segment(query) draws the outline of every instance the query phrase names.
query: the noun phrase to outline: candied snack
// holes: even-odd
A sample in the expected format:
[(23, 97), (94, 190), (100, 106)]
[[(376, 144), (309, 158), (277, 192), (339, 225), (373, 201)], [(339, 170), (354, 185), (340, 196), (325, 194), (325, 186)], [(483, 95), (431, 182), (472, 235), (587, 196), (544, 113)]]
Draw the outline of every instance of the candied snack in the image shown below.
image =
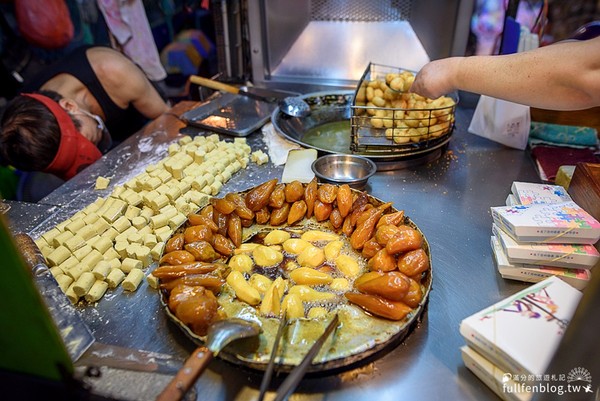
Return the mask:
[[(395, 210), (391, 203), (384, 203), (363, 192), (352, 190), (346, 185), (317, 184), (316, 179), (306, 185), (296, 182), (283, 184), (270, 180), (242, 194), (230, 193), (221, 198), (212, 198), (198, 212), (190, 214), (187, 221), (168, 242), (160, 265), (153, 273), (160, 281), (159, 287), (170, 313), (196, 336), (204, 337), (206, 327), (215, 320), (233, 316), (251, 316), (269, 326), (285, 315), (296, 327), (297, 332), (314, 331), (334, 313), (338, 313), (349, 328), (357, 325), (373, 335), (375, 328), (391, 338), (411, 322), (422, 308), (430, 287), (430, 266), (428, 246), (422, 235), (402, 211)], [(173, 308), (173, 297), (179, 297), (183, 288), (197, 288), (185, 291), (204, 295), (194, 297), (194, 308)], [(366, 346), (352, 343), (350, 354)], [(218, 305), (214, 311), (215, 303), (205, 295), (212, 293)], [(263, 362), (266, 355), (256, 352), (255, 357)], [(207, 309), (207, 314), (195, 313), (203, 308)], [(338, 337), (346, 341), (347, 332)]]

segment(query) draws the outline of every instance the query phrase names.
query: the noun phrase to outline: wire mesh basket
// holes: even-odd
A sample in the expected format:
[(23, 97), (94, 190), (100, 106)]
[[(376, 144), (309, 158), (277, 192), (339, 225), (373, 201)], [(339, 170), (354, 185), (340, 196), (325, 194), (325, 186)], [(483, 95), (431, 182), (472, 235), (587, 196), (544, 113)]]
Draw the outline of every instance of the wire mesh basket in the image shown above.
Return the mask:
[(368, 152), (372, 154), (404, 155), (409, 156), (430, 151), (448, 143), (454, 127), (456, 106), (458, 102), (458, 94), (452, 94), (432, 100), (407, 91), (414, 79), (414, 72), (400, 68), (370, 63), (364, 73), (357, 87), (351, 107), (351, 143), (350, 147), (353, 152)]

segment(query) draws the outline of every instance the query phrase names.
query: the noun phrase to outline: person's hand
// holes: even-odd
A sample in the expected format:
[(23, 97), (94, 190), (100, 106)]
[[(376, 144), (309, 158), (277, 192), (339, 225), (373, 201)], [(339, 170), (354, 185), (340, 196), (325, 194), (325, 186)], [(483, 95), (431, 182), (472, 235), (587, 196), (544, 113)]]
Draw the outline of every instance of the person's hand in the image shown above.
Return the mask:
[(412, 85), (409, 91), (431, 99), (435, 99), (439, 97), (447, 94), (457, 89), (454, 82), (457, 59), (453, 58), (447, 58), (445, 59), (435, 60), (427, 64), (418, 72)]

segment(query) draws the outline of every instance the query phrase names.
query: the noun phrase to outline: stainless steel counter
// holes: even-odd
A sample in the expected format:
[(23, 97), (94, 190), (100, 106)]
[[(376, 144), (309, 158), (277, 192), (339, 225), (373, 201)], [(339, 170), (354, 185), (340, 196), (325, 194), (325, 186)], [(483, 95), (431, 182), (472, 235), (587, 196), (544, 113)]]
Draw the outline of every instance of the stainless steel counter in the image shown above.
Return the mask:
[[(459, 323), (465, 317), (523, 288), (525, 284), (502, 279), (495, 269), (490, 248), (491, 219), (489, 207), (503, 205), (513, 180), (540, 182), (528, 153), (511, 149), (465, 132), (473, 111), (458, 108), (456, 129), (446, 152), (434, 162), (402, 170), (378, 173), (371, 178), (366, 189), (374, 196), (394, 203), (397, 208), (404, 210), (426, 235), (431, 246), (434, 281), (427, 310), (421, 323), (403, 343), (378, 355), (357, 368), (334, 375), (306, 377), (290, 400), (438, 400), (482, 400), (498, 398), (463, 365), (459, 348), (465, 343), (459, 333)], [(100, 196), (106, 196), (111, 190), (93, 191), (97, 175), (112, 177), (111, 186), (121, 184), (141, 172), (146, 165), (165, 157), (167, 145), (178, 138), (158, 127), (153, 132), (134, 136), (25, 213), (20, 203), (7, 212), (12, 231), (29, 231), (35, 236), (47, 230)], [(100, 342), (170, 354), (183, 360), (195, 347), (169, 320), (160, 308), (156, 292), (144, 284), (136, 293), (124, 294), (120, 289), (101, 300), (96, 307), (81, 308), (81, 313)], [(243, 369), (216, 359), (196, 384), (194, 397), (204, 400), (251, 400), (257, 397), (262, 373)], [(152, 400), (171, 377), (165, 375), (117, 374), (106, 370), (104, 378), (90, 380), (95, 392), (124, 399)], [(244, 189), (269, 179), (281, 176), (282, 167), (249, 165), (252, 167), (238, 173), (222, 188), (222, 193)], [(247, 138), (253, 149), (266, 149), (259, 131)], [(283, 378), (275, 377), (272, 388), (276, 388)], [(31, 221), (40, 222), (36, 227), (31, 227)], [(274, 397), (271, 391), (266, 399)]]

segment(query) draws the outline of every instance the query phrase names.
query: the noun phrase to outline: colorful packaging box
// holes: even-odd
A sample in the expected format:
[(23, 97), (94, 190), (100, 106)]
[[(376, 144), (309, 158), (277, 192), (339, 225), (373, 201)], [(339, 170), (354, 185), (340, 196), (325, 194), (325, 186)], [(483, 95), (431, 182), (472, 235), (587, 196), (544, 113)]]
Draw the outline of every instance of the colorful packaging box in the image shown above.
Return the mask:
[(571, 197), (563, 187), (558, 185), (518, 182), (514, 181), (511, 188), (512, 193), (521, 205), (538, 204), (545, 204), (562, 203), (572, 201)]
[(577, 307), (582, 293), (556, 277), (552, 276), (464, 319), (460, 325), (460, 332), (469, 346), (503, 371), (515, 375), (543, 375), (547, 368)]
[(491, 211), (494, 222), (517, 242), (555, 243), (562, 244), (595, 244), (600, 237), (600, 223), (574, 202), (566, 202), (557, 204), (539, 204), (508, 206), (492, 207)]
[(593, 245), (583, 244), (554, 244), (532, 243), (518, 243), (496, 224), (492, 225), (492, 233), (499, 241), (510, 264), (518, 264), (541, 265), (574, 269), (592, 269), (600, 260), (600, 253)]
[(546, 266), (541, 266), (526, 264), (511, 264), (507, 258), (498, 238), (492, 235), (491, 240), (491, 244), (497, 269), (503, 278), (527, 282), (536, 283), (541, 281), (551, 276), (555, 276), (566, 282), (579, 290), (583, 290), (587, 285), (591, 278), (591, 271), (584, 269), (574, 269)]

